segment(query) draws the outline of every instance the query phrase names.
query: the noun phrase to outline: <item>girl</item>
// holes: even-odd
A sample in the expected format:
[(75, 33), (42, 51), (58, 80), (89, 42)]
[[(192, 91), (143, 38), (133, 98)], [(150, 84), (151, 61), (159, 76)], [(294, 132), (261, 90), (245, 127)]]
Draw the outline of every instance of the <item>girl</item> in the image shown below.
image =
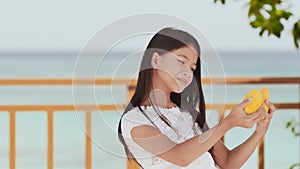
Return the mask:
[[(251, 100), (246, 100), (239, 104), (231, 110), (230, 114), (223, 119), (214, 127), (210, 129), (206, 123), (205, 110), (205, 105), (201, 82), (200, 65), (200, 48), (198, 43), (194, 37), (184, 31), (171, 28), (164, 28), (154, 35), (149, 43), (142, 59), (138, 80), (135, 92), (124, 112), (120, 121), (118, 131), (120, 140), (124, 146), (128, 158), (135, 160), (143, 169), (178, 169), (182, 168), (195, 169), (215, 169), (218, 167), (231, 169), (240, 168), (247, 160), (253, 152), (261, 139), (266, 133), (275, 108), (271, 102), (266, 100), (269, 110), (267, 113), (262, 107), (256, 112), (250, 115), (246, 114), (243, 109)], [(231, 150), (226, 147), (220, 139), (231, 129), (235, 127), (251, 128), (256, 122), (256, 130), (245, 142)]]

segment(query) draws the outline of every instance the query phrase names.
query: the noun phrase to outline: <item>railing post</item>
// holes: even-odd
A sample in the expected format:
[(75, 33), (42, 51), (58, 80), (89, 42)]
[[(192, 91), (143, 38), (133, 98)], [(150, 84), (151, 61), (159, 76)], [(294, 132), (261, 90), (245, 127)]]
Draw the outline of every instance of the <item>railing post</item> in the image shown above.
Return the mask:
[[(134, 84), (130, 84), (128, 85), (127, 94), (127, 98), (128, 102), (129, 102), (133, 95), (135, 90), (135, 86)], [(130, 160), (129, 162), (128, 158), (126, 162), (127, 169), (140, 169), (139, 165), (133, 160)]]
[(258, 169), (264, 169), (264, 136), (263, 139), (262, 137), (258, 147)]
[(15, 125), (16, 119), (16, 112), (14, 111), (9, 111), (10, 128), (10, 141), (9, 139), (10, 143), (10, 169), (14, 169), (16, 168), (15, 165), (15, 161), (16, 145), (15, 146), (16, 139), (15, 141), (16, 131)]
[(92, 132), (91, 131), (92, 127), (91, 123), (92, 119), (92, 111), (86, 111), (86, 169), (91, 169), (92, 167), (92, 149), (91, 138), (92, 136), (91, 137)]
[[(298, 85), (298, 95), (299, 107), (300, 105), (300, 82)], [(300, 110), (300, 107), (299, 108)]]
[(48, 169), (53, 169), (53, 161), (54, 163), (53, 156), (53, 134), (54, 136), (53, 127), (53, 113), (55, 112), (51, 111), (47, 111), (48, 132), (48, 155), (47, 159)]
[[(298, 83), (298, 120), (299, 124), (300, 125), (300, 83)], [(300, 162), (300, 148), (299, 150), (299, 164)], [(300, 138), (299, 140), (299, 147), (300, 145)], [(300, 128), (300, 126), (299, 125), (299, 128)]]

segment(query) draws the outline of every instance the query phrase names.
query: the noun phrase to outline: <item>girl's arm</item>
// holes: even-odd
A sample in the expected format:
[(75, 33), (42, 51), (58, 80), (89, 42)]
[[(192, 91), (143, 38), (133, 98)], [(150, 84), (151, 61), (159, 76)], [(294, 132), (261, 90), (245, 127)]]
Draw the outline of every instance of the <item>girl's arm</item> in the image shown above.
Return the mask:
[(257, 112), (250, 115), (246, 115), (243, 111), (243, 109), (250, 101), (244, 101), (244, 102), (235, 107), (228, 116), (223, 119), (218, 125), (211, 129), (180, 144), (176, 144), (154, 127), (150, 126), (142, 126), (134, 127), (131, 132), (132, 137), (135, 142), (143, 148), (153, 154), (165, 160), (180, 166), (184, 167), (189, 165), (193, 161), (209, 150), (213, 146), (214, 146), (227, 131), (236, 126), (251, 128), (254, 124), (256, 119), (260, 117), (260, 112)]
[(256, 132), (250, 136), (245, 142), (231, 150), (230, 150), (225, 146), (221, 140), (217, 142), (214, 148), (213, 156), (215, 161), (220, 168), (225, 169), (239, 169), (246, 162), (253, 152), (257, 146), (260, 140), (261, 136), (259, 135)]
[(216, 162), (222, 169), (231, 169), (240, 168), (249, 158), (259, 143), (261, 139), (266, 133), (273, 115), (276, 109), (274, 105), (271, 102), (267, 101), (266, 104), (267, 104), (269, 108), (269, 113), (265, 112), (263, 108), (259, 109), (265, 117), (265, 119), (263, 120), (259, 119), (258, 123), (257, 121), (257, 126), (255, 131), (245, 142), (231, 150), (228, 150), (226, 146), (220, 141), (219, 140), (215, 146), (214, 145), (214, 150), (213, 155)]

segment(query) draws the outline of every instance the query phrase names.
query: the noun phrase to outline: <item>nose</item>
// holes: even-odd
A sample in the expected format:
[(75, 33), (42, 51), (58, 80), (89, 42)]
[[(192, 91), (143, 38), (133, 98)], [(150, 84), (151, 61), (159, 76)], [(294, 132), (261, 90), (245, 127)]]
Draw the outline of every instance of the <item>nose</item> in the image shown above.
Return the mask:
[(183, 73), (182, 71), (182, 76), (186, 78), (190, 78), (192, 75), (192, 73), (185, 71)]

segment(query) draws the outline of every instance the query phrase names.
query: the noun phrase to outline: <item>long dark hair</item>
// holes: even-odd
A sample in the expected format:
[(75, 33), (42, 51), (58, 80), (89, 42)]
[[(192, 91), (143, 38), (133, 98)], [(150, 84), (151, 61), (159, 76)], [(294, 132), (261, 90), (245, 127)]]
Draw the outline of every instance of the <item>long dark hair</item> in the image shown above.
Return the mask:
[(209, 129), (206, 123), (206, 116), (205, 114), (206, 110), (201, 81), (201, 76), (200, 51), (200, 47), (197, 41), (193, 36), (188, 33), (184, 31), (172, 28), (164, 28), (155, 34), (149, 43), (145, 51), (142, 59), (136, 87), (135, 92), (129, 103), (125, 109), (121, 118), (119, 122), (118, 131), (119, 135), (119, 139), (123, 145), (128, 158), (136, 160), (129, 150), (126, 144), (122, 135), (121, 122), (123, 116), (129, 111), (135, 107), (137, 107), (142, 111), (140, 104), (147, 99), (152, 88), (152, 82), (153, 70), (151, 64), (152, 57), (154, 52), (156, 52), (161, 55), (178, 49), (183, 47), (192, 46), (196, 51), (198, 55), (197, 64), (196, 68), (193, 73), (193, 79), (190, 85), (185, 88), (181, 93), (176, 93), (172, 92), (170, 98), (179, 108), (186, 110), (191, 114), (195, 122), (199, 125), (203, 132)]

